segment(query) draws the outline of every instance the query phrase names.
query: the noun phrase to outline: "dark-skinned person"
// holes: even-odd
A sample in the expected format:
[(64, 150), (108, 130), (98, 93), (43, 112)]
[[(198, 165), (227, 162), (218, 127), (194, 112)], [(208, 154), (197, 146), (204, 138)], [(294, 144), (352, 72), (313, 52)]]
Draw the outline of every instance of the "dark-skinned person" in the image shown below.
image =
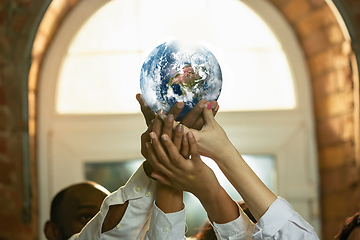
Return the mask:
[[(58, 221), (59, 226), (54, 226), (55, 231), (52, 236), (46, 235), (50, 240), (70, 239), (72, 240), (99, 239), (109, 240), (116, 239), (171, 239), (172, 232), (161, 231), (156, 229), (149, 229), (151, 216), (153, 212), (153, 203), (157, 188), (155, 180), (150, 177), (153, 170), (149, 163), (145, 160), (130, 178), (127, 183), (116, 191), (107, 196), (99, 207), (100, 211), (82, 228), (80, 233), (78, 228), (71, 228), (72, 231), (67, 232), (65, 237), (58, 229), (62, 229), (67, 228), (70, 222), (62, 221)], [(146, 159), (147, 152), (145, 148), (145, 144), (149, 139), (149, 132), (160, 132), (161, 126), (155, 124), (163, 121), (154, 121), (155, 117), (160, 118), (163, 116), (163, 111), (156, 114), (148, 107), (141, 94), (136, 96), (139, 103), (147, 125), (148, 129), (141, 137), (141, 152)], [(202, 100), (183, 118), (182, 123), (187, 126), (200, 129), (204, 123), (201, 110), (205, 107), (206, 101)], [(168, 112), (174, 116), (178, 116), (184, 107), (184, 103), (179, 102)], [(170, 218), (170, 224), (172, 224), (171, 220), (171, 216), (167, 217), (166, 213), (160, 212), (155, 215), (162, 215), (167, 222)], [(214, 115), (216, 113), (217, 105), (217, 101), (212, 102)], [(170, 187), (164, 186), (164, 192)], [(87, 194), (83, 194), (83, 198), (88, 198)], [(48, 231), (45, 224), (45, 234)], [(155, 235), (149, 236), (150, 233), (156, 233)], [(67, 211), (65, 208), (58, 211)]]

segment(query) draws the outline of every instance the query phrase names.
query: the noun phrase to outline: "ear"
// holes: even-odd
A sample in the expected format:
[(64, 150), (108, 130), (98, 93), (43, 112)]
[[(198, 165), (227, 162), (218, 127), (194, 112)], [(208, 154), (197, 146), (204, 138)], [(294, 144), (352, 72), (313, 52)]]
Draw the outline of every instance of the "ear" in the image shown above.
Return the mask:
[(59, 235), (59, 233), (55, 223), (52, 221), (50, 220), (45, 223), (44, 230), (45, 235), (48, 240), (57, 240)]

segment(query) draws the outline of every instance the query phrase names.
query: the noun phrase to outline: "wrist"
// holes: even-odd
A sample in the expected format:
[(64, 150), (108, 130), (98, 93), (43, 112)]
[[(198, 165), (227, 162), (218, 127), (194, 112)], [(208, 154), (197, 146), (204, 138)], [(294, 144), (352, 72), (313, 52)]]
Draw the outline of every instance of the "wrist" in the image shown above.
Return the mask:
[(169, 213), (181, 211), (184, 207), (183, 202), (183, 191), (174, 188), (163, 184), (158, 181), (157, 180), (156, 197), (156, 201), (155, 199), (156, 206), (160, 209), (165, 213)]
[(200, 189), (196, 191), (191, 192), (195, 197), (199, 199), (200, 202), (208, 202), (215, 201), (216, 196), (217, 198), (217, 193), (223, 191), (223, 189), (219, 182), (217, 180), (215, 184), (215, 182), (209, 182)]
[(221, 224), (227, 223), (232, 221), (238, 218), (239, 216), (238, 206), (231, 198), (221, 186), (220, 187), (217, 191), (213, 191), (213, 194), (208, 195), (206, 198), (199, 199), (202, 204), (207, 212), (209, 220), (216, 223)]
[(233, 159), (235, 156), (239, 155), (239, 154), (236, 148), (230, 143), (229, 143), (219, 151), (215, 152), (213, 156), (211, 157), (217, 164), (225, 162), (229, 160), (229, 159)]

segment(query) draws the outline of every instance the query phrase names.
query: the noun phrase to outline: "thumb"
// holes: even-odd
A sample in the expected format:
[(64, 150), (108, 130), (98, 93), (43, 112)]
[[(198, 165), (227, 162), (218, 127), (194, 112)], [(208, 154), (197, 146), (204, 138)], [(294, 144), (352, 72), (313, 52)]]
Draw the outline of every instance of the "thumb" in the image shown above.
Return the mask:
[(215, 120), (214, 117), (213, 112), (211, 107), (211, 103), (212, 102), (208, 103), (206, 108), (204, 108), (203, 113), (204, 118), (205, 122), (205, 125), (213, 124)]

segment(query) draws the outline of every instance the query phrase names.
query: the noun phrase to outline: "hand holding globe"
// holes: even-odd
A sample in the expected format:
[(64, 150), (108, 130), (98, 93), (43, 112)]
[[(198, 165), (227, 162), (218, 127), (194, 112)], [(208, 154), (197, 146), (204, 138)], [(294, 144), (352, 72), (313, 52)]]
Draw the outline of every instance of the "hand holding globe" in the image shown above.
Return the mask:
[(214, 55), (206, 48), (200, 45), (188, 46), (182, 46), (179, 42), (172, 40), (159, 45), (150, 53), (143, 63), (140, 75), (140, 85), (141, 91), (146, 102), (155, 113), (162, 108), (166, 114), (173, 106), (177, 102), (184, 102), (184, 108), (176, 120), (180, 121), (202, 98), (209, 102), (217, 100), (220, 94), (222, 85), (222, 76), (220, 67)]

